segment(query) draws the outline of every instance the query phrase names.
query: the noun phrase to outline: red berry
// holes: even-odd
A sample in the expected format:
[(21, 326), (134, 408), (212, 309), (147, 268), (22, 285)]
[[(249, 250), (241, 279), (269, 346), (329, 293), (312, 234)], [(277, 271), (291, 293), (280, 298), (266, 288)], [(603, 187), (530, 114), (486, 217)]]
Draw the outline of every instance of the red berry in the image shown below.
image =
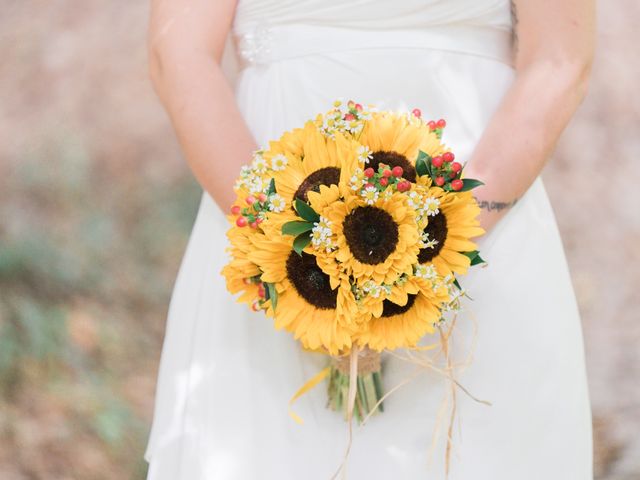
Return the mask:
[(421, 110), (417, 108), (414, 108), (412, 111), (412, 113), (415, 117), (420, 118), (421, 118)]
[(397, 190), (400, 192), (404, 192), (410, 190), (411, 186), (411, 184), (409, 181), (405, 180), (398, 182), (397, 186)]
[(383, 170), (382, 175), (385, 177), (390, 177), (392, 175), (392, 171), (388, 169), (384, 169), (386, 170)]
[(370, 188), (375, 187), (375, 185), (369, 182), (367, 182), (364, 186), (364, 188)]
[(370, 167), (364, 170), (364, 176), (368, 178), (369, 178), (373, 177), (375, 173), (374, 169)]
[(441, 187), (442, 186), (445, 184), (445, 178), (442, 176), (437, 176), (435, 180), (436, 185)]
[(461, 164), (457, 162), (453, 162), (451, 165), (451, 167), (452, 171), (456, 172), (456, 173), (461, 171), (462, 167), (462, 165)]
[(442, 128), (446, 127), (446, 121), (443, 119), (439, 119), (441, 120), (438, 120), (436, 125), (437, 125), (438, 128)]
[(436, 129), (436, 123), (432, 120), (427, 123), (427, 124), (431, 131)]
[(263, 218), (259, 217), (257, 217), (255, 222), (258, 224), (261, 224), (263, 222)]
[(358, 104), (355, 105), (355, 109), (359, 112), (361, 112), (363, 109), (362, 105), (358, 103)]
[(263, 193), (260, 193), (258, 196), (259, 201), (261, 202), (265, 202), (267, 199), (267, 195)]
[(451, 152), (445, 152), (442, 156), (445, 162), (451, 162), (455, 159), (455, 155)]
[(456, 179), (451, 182), (451, 186), (454, 191), (458, 191), (462, 189), (464, 185), (463, 180), (459, 179)]
[(256, 198), (253, 196), (248, 196), (245, 201), (248, 205), (252, 205), (256, 202)]
[(443, 157), (439, 156), (437, 156), (432, 158), (432, 163), (436, 168), (440, 168), (443, 164)]
[(380, 178), (379, 182), (381, 186), (385, 187), (387, 186), (389, 182), (388, 178), (384, 177), (381, 177), (383, 178)]
[(246, 227), (248, 223), (248, 221), (245, 216), (241, 216), (236, 219), (236, 225), (239, 227)]
[(258, 301), (257, 301), (253, 303), (251, 307), (253, 311), (258, 312), (260, 309), (260, 305)]
[(258, 288), (258, 294), (260, 298), (265, 298), (266, 294), (263, 284), (260, 284)]
[(234, 215), (239, 215), (241, 210), (241, 207), (237, 205), (233, 205), (231, 208), (231, 214)]
[(348, 121), (352, 121), (355, 120), (356, 116), (351, 113), (348, 113), (344, 115), (344, 120)]
[(458, 173), (451, 171), (453, 172), (449, 172), (449, 177), (453, 179), (454, 178), (456, 178), (457, 174)]
[(403, 168), (400, 166), (395, 166), (394, 168), (393, 166), (392, 172), (393, 176), (397, 177), (401, 177), (403, 174)]
[(256, 221), (250, 223), (250, 227), (255, 229), (256, 227), (257, 229), (257, 225), (258, 225)]

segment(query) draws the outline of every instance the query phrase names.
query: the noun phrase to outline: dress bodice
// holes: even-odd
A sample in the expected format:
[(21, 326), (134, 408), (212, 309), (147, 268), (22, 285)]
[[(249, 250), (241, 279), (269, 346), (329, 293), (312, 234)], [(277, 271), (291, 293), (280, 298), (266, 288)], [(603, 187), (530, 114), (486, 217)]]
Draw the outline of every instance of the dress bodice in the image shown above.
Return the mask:
[(511, 63), (510, 45), (512, 26), (512, 20), (509, 0), (298, 0), (239, 0), (233, 26), (233, 31), (238, 53), (245, 64), (265, 64), (284, 59), (312, 54), (324, 54), (337, 51), (395, 47), (440, 49), (490, 57), (506, 63)]
[(418, 29), (446, 25), (469, 25), (490, 27), (511, 30), (510, 0), (504, 0), (304, 0), (239, 0), (234, 23), (234, 31), (243, 33), (257, 24), (269, 23), (273, 25), (300, 24), (361, 29)]

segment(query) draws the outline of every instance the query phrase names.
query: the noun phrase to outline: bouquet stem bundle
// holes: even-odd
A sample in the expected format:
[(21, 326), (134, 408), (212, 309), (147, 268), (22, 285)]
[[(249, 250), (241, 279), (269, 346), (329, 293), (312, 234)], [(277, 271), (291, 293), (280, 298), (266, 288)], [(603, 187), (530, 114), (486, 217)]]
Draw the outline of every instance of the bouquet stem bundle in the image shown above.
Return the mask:
[[(365, 347), (358, 355), (358, 370), (356, 384), (356, 396), (353, 413), (359, 424), (371, 414), (384, 411), (383, 403), (379, 401), (384, 393), (382, 387), (380, 353)], [(349, 356), (332, 356), (331, 361), (328, 388), (328, 406), (335, 411), (342, 412), (346, 420), (348, 416), (348, 394), (350, 379), (350, 362)]]

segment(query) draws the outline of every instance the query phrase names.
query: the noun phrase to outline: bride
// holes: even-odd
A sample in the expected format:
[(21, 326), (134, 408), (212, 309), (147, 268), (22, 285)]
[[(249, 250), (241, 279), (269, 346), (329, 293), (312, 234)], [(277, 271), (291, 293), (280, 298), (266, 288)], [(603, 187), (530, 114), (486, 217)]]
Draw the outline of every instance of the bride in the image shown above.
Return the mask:
[[(458, 378), (471, 393), (492, 403), (488, 407), (460, 394), (449, 478), (456, 480), (592, 480), (591, 422), (580, 320), (559, 233), (540, 174), (560, 135), (586, 93), (594, 43), (595, 0), (267, 0), (153, 0), (150, 33), (150, 73), (159, 96), (168, 111), (188, 163), (205, 191), (172, 296), (158, 382), (155, 415), (146, 455), (150, 480), (328, 479), (340, 463), (345, 445), (345, 424), (340, 415), (325, 408), (326, 393), (318, 387), (300, 399), (294, 408), (306, 422), (299, 426), (288, 417), (287, 402), (294, 392), (323, 367), (322, 359), (303, 351), (289, 335), (273, 328), (271, 321), (237, 304), (227, 292), (220, 271), (226, 260), (225, 214), (234, 199), (232, 187), (241, 165), (248, 162), (254, 150), (329, 107), (335, 98), (351, 99), (391, 110), (419, 108), (426, 117), (448, 121), (444, 139), (466, 165), (467, 177), (484, 179), (486, 185), (474, 191), (482, 210), (481, 223), (488, 232), (478, 244), (489, 265), (464, 278), (472, 299), (465, 309), (477, 322), (477, 337), (471, 320), (457, 322), (453, 347), (463, 353), (474, 340), (473, 361)], [(347, 472), (354, 479), (397, 479), (442, 478), (444, 469), (441, 441), (430, 454), (430, 444), (445, 386), (442, 378), (424, 373), (386, 399), (385, 412), (355, 431)], [(232, 38), (241, 67), (235, 84), (231, 87), (220, 65), (227, 36)], [(407, 376), (407, 365), (395, 358), (383, 356), (385, 387), (392, 388)]]

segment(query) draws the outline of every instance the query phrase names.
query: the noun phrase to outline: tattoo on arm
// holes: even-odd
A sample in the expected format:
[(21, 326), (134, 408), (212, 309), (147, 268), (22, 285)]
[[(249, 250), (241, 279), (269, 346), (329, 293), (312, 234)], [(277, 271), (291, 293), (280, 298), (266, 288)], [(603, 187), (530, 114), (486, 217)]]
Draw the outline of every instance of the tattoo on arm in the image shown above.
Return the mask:
[(494, 211), (499, 212), (503, 210), (512, 208), (517, 202), (518, 198), (513, 199), (511, 202), (492, 201), (484, 200), (480, 200), (476, 198), (479, 207), (490, 212)]
[(518, 16), (516, 4), (515, 0), (510, 0), (510, 8), (512, 24), (512, 29), (513, 47), (515, 53), (518, 49), (518, 34), (517, 30), (518, 24)]

